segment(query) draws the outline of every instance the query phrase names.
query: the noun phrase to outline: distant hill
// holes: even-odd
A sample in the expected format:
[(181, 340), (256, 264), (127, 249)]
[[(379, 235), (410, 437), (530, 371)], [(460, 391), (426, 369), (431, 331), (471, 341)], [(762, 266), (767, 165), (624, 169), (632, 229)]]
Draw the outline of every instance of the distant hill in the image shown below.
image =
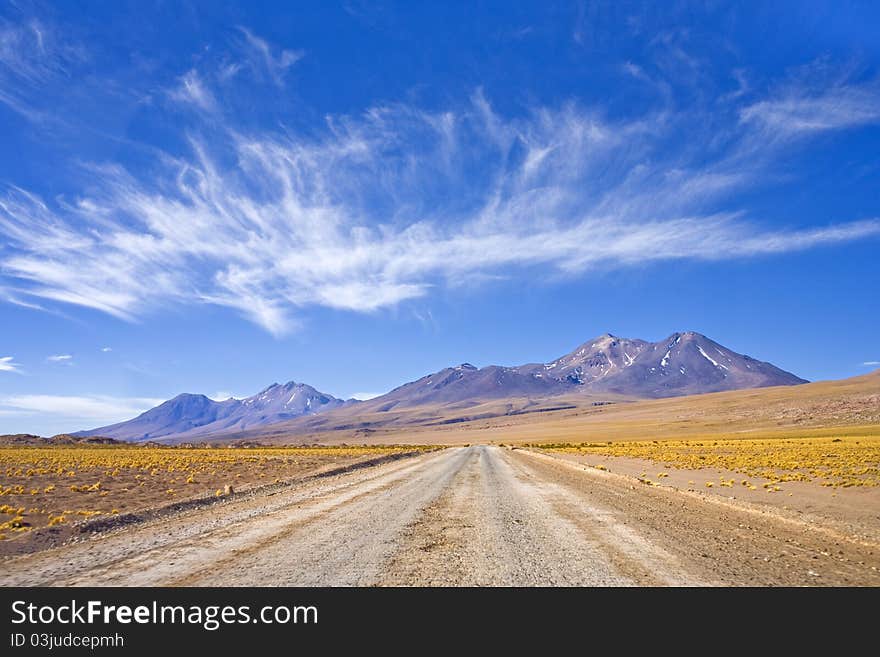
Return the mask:
[(279, 422), (341, 406), (347, 402), (316, 390), (308, 385), (291, 381), (283, 385), (275, 383), (257, 394), (242, 400), (232, 398), (222, 401), (215, 401), (201, 394), (181, 394), (128, 421), (75, 433), (76, 436), (99, 435), (126, 441), (143, 441), (178, 436), (195, 438), (214, 433), (233, 431), (242, 431), (267, 424)]
[(84, 436), (77, 436), (69, 434), (60, 434), (47, 438), (31, 434), (7, 434), (5, 435), (0, 435), (0, 445), (7, 446), (48, 446), (107, 445), (122, 444), (125, 442), (114, 439), (101, 436), (88, 435)]

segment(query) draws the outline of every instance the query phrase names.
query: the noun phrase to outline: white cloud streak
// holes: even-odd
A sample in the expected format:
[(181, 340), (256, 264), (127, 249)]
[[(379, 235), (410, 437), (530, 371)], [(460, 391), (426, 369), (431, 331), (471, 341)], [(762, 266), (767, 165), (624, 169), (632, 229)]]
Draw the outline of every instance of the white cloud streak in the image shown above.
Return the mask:
[(213, 112), (217, 111), (217, 102), (213, 94), (202, 80), (197, 71), (192, 70), (180, 77), (178, 86), (170, 91), (169, 94), (172, 99), (182, 103), (192, 105), (206, 112)]
[[(239, 29), (245, 39), (246, 49), (249, 55), (248, 61), (254, 72), (264, 72), (269, 78), (272, 83), (279, 87), (284, 86), (284, 77), (288, 69), (304, 57), (305, 53), (300, 50), (278, 49), (277, 54), (273, 53), (274, 48), (264, 39), (258, 36), (244, 26)], [(238, 71), (238, 67), (234, 64), (225, 66), (220, 74), (224, 77), (230, 77)]]
[(47, 361), (51, 362), (60, 363), (67, 363), (72, 362), (73, 356), (68, 354), (63, 354), (59, 355), (52, 355), (47, 357)]
[(108, 353), (113, 351), (111, 347), (107, 346), (105, 347), (104, 347), (100, 350), (104, 353)]
[(231, 392), (227, 391), (218, 391), (213, 394), (207, 396), (211, 399), (215, 401), (223, 401), (227, 400), (231, 398), (236, 399), (245, 399), (249, 395), (237, 395)]
[(49, 85), (68, 76), (71, 68), (85, 59), (82, 49), (63, 42), (52, 28), (36, 19), (11, 21), (0, 18), (0, 102), (32, 121), (39, 122), (48, 119), (51, 115), (38, 107), (34, 100), (34, 96), (40, 97)]
[(106, 396), (70, 396), (33, 394), (5, 396), (0, 397), (0, 415), (9, 416), (43, 417), (50, 416), (70, 421), (72, 427), (81, 424), (107, 424), (129, 419), (159, 404), (165, 400), (149, 398), (129, 398)]
[(18, 22), (7, 21), (0, 18), (0, 69), (22, 82), (38, 84), (55, 74), (65, 72), (65, 49), (58, 44), (50, 30), (35, 19)]
[(379, 392), (355, 392), (350, 395), (351, 398), (362, 401), (366, 401), (380, 396), (385, 393)]
[(876, 84), (864, 86), (840, 86), (815, 92), (808, 91), (798, 87), (787, 91), (775, 97), (756, 102), (743, 108), (740, 113), (741, 122), (757, 124), (767, 134), (776, 137), (788, 137), (833, 130), (850, 128), (877, 122), (880, 118), (880, 88)]
[(861, 364), (864, 366), (868, 366), (872, 367), (876, 366), (880, 366), (880, 361), (866, 361)]
[[(680, 138), (667, 115), (615, 123), (582, 107), (538, 108), (516, 120), (499, 115), (480, 92), (456, 111), (432, 113), (404, 105), (375, 106), (358, 117), (329, 117), (322, 136), (243, 135), (227, 127), (213, 138), (192, 138), (192, 157), (172, 161), (158, 178), (141, 178), (116, 166), (93, 167), (91, 173), (102, 180), (100, 191), (52, 206), (26, 190), (14, 188), (0, 198), (0, 230), (9, 247), (0, 252), (0, 272), (15, 295), (80, 305), (131, 321), (170, 303), (209, 303), (232, 308), (277, 336), (296, 327), (302, 309), (317, 306), (372, 313), (427, 294), (434, 286), (467, 284), (493, 277), (519, 275), (536, 266), (544, 278), (673, 259), (715, 260), (781, 253), (880, 236), (880, 219), (814, 227), (766, 228), (764, 223), (718, 207), (731, 193), (755, 183), (775, 155), (772, 147), (755, 152), (756, 135), (775, 112), (755, 109), (733, 132), (731, 154), (748, 141), (751, 158), (722, 155), (706, 164), (704, 151), (693, 155), (669, 147)], [(863, 90), (842, 90), (848, 116), (867, 122), (873, 111), (855, 101), (874, 102)], [(836, 115), (812, 122), (833, 128), (845, 120)]]
[(21, 367), (18, 363), (14, 362), (14, 358), (11, 356), (7, 356), (3, 357), (0, 357), (0, 372), (5, 372), (20, 373), (21, 371), (20, 367)]

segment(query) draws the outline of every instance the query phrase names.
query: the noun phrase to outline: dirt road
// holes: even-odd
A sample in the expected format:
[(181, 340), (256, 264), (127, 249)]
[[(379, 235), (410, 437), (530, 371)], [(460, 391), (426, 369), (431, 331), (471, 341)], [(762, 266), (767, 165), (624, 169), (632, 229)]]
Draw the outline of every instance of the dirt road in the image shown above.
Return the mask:
[(489, 446), (449, 449), (287, 488), (269, 495), (238, 500), (123, 529), (104, 536), (0, 563), (0, 585), (601, 585), (880, 585), (880, 546), (862, 542), (835, 531), (736, 506), (718, 498), (637, 484), (633, 479), (589, 469), (542, 454)]

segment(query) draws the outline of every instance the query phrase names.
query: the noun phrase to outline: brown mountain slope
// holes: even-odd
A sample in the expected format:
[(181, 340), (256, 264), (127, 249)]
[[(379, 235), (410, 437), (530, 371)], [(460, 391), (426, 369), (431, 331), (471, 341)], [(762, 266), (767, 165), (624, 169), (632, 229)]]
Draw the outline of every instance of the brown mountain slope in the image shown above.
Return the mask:
[[(371, 442), (374, 435), (420, 430), (430, 431), (446, 427), (463, 425), (478, 421), (532, 415), (545, 415), (603, 405), (627, 402), (633, 399), (614, 394), (598, 395), (575, 394), (566, 396), (554, 396), (541, 398), (523, 397), (410, 405), (395, 405), (390, 408), (385, 402), (374, 403), (370, 401), (320, 414), (242, 432), (228, 432), (206, 436), (202, 440), (213, 442), (225, 442), (231, 440), (252, 440), (296, 443), (325, 442), (329, 435), (340, 441)], [(191, 439), (184, 434), (168, 441), (175, 443)]]
[[(504, 442), (631, 440), (674, 438), (830, 435), (842, 429), (849, 435), (880, 435), (880, 375), (879, 371), (843, 380), (818, 382), (809, 384), (724, 392), (665, 399), (634, 401), (611, 397), (558, 396), (541, 401), (523, 399), (497, 400), (467, 407), (452, 405), (413, 409), (410, 413), (358, 413), (358, 407), (336, 411), (323, 417), (319, 416), (305, 420), (292, 430), (272, 431), (246, 437), (280, 443), (398, 442), (445, 444)], [(226, 439), (244, 438), (240, 435), (227, 435)]]

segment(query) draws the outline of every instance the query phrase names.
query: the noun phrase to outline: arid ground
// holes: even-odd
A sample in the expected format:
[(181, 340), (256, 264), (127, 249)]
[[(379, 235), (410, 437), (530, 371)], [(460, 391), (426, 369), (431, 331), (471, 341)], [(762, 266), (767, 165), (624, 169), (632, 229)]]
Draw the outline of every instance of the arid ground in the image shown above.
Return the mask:
[[(121, 527), (66, 546), (5, 559), (0, 577), (1, 585), (700, 585), (880, 585), (880, 547), (877, 518), (837, 518), (833, 525), (820, 522), (821, 515), (729, 498), (711, 490), (690, 492), (674, 486), (640, 484), (637, 478), (582, 465), (559, 455), (489, 445), (429, 452), (331, 476), (309, 479), (261, 494), (242, 496)], [(876, 489), (841, 489), (839, 496), (854, 494), (848, 503), (877, 506)]]

